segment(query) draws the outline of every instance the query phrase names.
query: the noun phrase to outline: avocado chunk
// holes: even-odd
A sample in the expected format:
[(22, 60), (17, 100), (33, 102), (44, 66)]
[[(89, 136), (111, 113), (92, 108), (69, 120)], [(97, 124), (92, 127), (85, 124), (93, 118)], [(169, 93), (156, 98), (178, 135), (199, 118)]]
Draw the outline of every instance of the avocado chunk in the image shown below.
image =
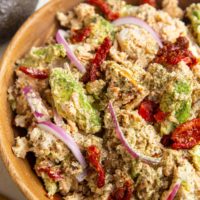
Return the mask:
[(91, 19), (87, 24), (86, 22), (86, 26), (90, 26), (92, 31), (91, 32), (90, 36), (87, 40), (91, 43), (89, 44), (100, 45), (106, 37), (113, 39), (114, 33), (114, 26), (108, 21), (104, 18), (99, 15), (96, 15), (95, 17)]
[(81, 84), (81, 83), (76, 80), (75, 79), (69, 70), (60, 68), (54, 68), (51, 73), (50, 78), (50, 83), (52, 94), (57, 111), (61, 116), (67, 120), (71, 120), (77, 123), (78, 127), (82, 130), (87, 134), (91, 133), (92, 134), (98, 132), (101, 128), (100, 118), (99, 115), (98, 111), (94, 109), (92, 105), (91, 105), (87, 96), (85, 93), (84, 89)]
[(57, 44), (53, 45), (51, 45), (44, 47), (33, 47), (27, 55), (23, 59), (19, 61), (19, 64), (28, 67), (43, 67), (57, 59), (61, 58), (59, 57), (63, 58), (66, 56), (66, 52), (63, 45)]
[(23, 0), (25, 1), (19, 0), (0, 0), (0, 36), (0, 44), (1, 44), (11, 37), (21, 25), (35, 9), (36, 6), (38, 2), (38, 0)]
[(182, 123), (186, 122), (189, 117), (190, 117), (191, 106), (191, 102), (190, 100), (188, 101), (180, 101), (180, 102), (176, 111), (175, 115), (177, 119), (180, 123)]
[(188, 120), (189, 116), (190, 118), (191, 104), (192, 100), (191, 99), (191, 88), (189, 82), (185, 80), (177, 80), (169, 83), (168, 88), (164, 94), (163, 95), (161, 99), (160, 105), (160, 109), (164, 112), (174, 112), (176, 118), (179, 123), (183, 123)]
[(193, 4), (186, 9), (186, 15), (189, 19), (191, 21), (191, 25), (192, 29), (194, 35), (197, 40), (197, 41), (200, 46), (200, 3), (196, 3), (198, 4)]

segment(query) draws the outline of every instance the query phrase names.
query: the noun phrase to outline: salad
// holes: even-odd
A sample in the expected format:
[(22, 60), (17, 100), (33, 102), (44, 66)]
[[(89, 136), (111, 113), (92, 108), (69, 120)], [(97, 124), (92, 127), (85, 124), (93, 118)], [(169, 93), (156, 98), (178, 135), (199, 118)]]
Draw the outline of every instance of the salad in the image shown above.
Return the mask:
[(138, 6), (129, 4), (121, 0), (87, 0), (66, 13), (57, 12), (57, 16), (60, 26), (54, 37), (50, 38), (44, 46), (34, 47), (22, 58), (15, 63), (15, 82), (8, 90), (8, 98), (14, 114), (14, 125), (27, 131), (25, 136), (17, 137), (12, 150), (17, 157), (24, 159), (29, 153), (33, 153), (35, 157), (34, 172), (41, 179), (50, 199), (58, 195), (60, 199), (69, 200), (174, 200), (200, 200), (200, 63), (200, 3), (191, 5), (184, 11), (179, 8), (177, 0), (163, 0), (162, 9), (158, 9), (155, 0), (141, 0)]

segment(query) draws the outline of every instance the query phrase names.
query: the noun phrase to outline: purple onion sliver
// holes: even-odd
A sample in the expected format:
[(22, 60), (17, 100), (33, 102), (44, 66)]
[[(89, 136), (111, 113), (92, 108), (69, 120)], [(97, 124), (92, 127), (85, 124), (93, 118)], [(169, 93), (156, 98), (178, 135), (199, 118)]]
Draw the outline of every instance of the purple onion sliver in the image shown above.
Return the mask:
[(64, 129), (61, 128), (49, 121), (44, 122), (38, 123), (38, 127), (48, 132), (49, 132), (66, 144), (73, 154), (77, 160), (82, 166), (84, 168), (86, 168), (87, 165), (84, 157), (81, 152), (79, 147), (71, 136), (71, 135), (67, 133)]
[(157, 41), (158, 45), (162, 48), (163, 46), (162, 42), (159, 36), (147, 23), (142, 20), (138, 18), (132, 17), (123, 17), (121, 18), (120, 18), (112, 22), (113, 24), (117, 26), (127, 24), (131, 24), (139, 26), (143, 28), (151, 34), (153, 38)]
[(49, 114), (47, 109), (43, 103), (41, 98), (38, 92), (34, 91), (34, 90), (31, 86), (27, 86), (22, 89), (22, 90), (27, 100), (27, 102), (34, 116), (38, 122), (49, 120), (50, 118)]
[(44, 114), (40, 113), (36, 111), (36, 112), (33, 113), (36, 118), (40, 118), (44, 117)]
[(119, 125), (114, 109), (111, 102), (109, 102), (108, 107), (111, 115), (111, 119), (112, 118), (115, 130), (120, 141), (123, 145), (125, 148), (133, 158), (138, 158), (144, 162), (147, 163), (157, 164), (161, 161), (160, 160), (159, 158), (155, 158), (144, 155), (138, 152), (131, 147), (128, 143)]
[(24, 94), (25, 95), (29, 93), (32, 89), (30, 86), (27, 86), (22, 89)]
[(81, 182), (86, 178), (87, 174), (87, 169), (84, 169), (84, 171), (78, 175), (76, 177), (77, 181), (80, 182)]
[(69, 59), (77, 68), (80, 72), (85, 73), (86, 71), (86, 69), (85, 68), (77, 58), (71, 49), (69, 45), (65, 39), (64, 36), (64, 32), (65, 34), (64, 30), (58, 30), (56, 34), (56, 39), (57, 43), (62, 44), (64, 47), (66, 51), (67, 55)]
[(177, 183), (174, 184), (174, 186), (170, 192), (167, 198), (165, 199), (168, 200), (173, 200), (175, 197), (181, 185), (178, 181)]
[(138, 158), (139, 157), (137, 153), (133, 152), (129, 147), (129, 145), (128, 145), (126, 140), (125, 139), (123, 134), (120, 128), (119, 129), (119, 124), (117, 120), (116, 115), (111, 102), (109, 104), (109, 109), (112, 119), (114, 123), (115, 129), (116, 132), (118, 137), (122, 143), (123, 145), (124, 146), (125, 146), (127, 150), (134, 158)]

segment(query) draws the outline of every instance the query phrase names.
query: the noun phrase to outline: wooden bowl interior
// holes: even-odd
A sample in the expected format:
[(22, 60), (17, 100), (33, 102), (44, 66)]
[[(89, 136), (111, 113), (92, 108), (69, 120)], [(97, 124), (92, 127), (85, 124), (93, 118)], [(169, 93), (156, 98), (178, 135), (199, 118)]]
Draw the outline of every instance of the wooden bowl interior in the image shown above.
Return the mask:
[[(14, 136), (19, 134), (16, 129), (13, 128), (12, 123), (12, 115), (9, 104), (7, 100), (7, 90), (9, 86), (13, 83), (13, 69), (14, 63), (26, 53), (32, 46), (36, 46), (44, 44), (47, 39), (54, 34), (57, 27), (58, 26), (55, 17), (56, 11), (67, 11), (79, 2), (79, 0), (53, 0), (40, 10), (30, 17), (26, 23), (22, 26), (13, 39), (6, 51), (1, 61), (0, 65), (1, 69), (0, 78), (0, 86), (1, 84), (0, 94), (0, 150), (2, 157), (9, 172), (12, 177), (19, 186), (25, 195), (27, 199), (36, 200), (36, 199), (43, 200), (47, 200), (49, 199), (46, 194), (41, 183), (34, 173), (29, 164), (26, 160), (16, 158), (11, 149), (11, 148), (14, 143)], [(128, 0), (129, 3), (133, 3), (133, 0)], [(183, 3), (186, 1), (182, 1)]]
[(11, 148), (14, 143), (14, 136), (19, 135), (16, 129), (12, 126), (12, 113), (9, 104), (7, 100), (7, 90), (9, 86), (13, 83), (13, 71), (14, 63), (26, 53), (32, 46), (36, 46), (44, 44), (47, 39), (54, 34), (58, 25), (57, 24), (55, 17), (57, 11), (67, 11), (80, 1), (78, 0), (69, 1), (63, 0), (53, 0), (40, 10), (30, 17), (26, 23), (22, 26), (13, 39), (7, 49), (1, 61), (0, 66), (1, 71), (0, 74), (0, 84), (1, 86), (0, 93), (0, 149), (1, 155), (8, 170), (10, 174), (14, 180), (18, 185), (27, 198), (33, 200), (45, 200), (49, 199), (46, 194), (41, 183), (34, 173), (27, 161), (15, 157), (13, 153)]

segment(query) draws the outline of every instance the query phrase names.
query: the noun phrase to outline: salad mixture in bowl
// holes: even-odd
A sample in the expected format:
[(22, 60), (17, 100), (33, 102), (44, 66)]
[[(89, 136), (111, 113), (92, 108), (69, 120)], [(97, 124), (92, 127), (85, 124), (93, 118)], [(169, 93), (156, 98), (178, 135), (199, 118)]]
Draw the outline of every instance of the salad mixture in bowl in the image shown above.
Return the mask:
[(200, 4), (193, 4), (184, 11), (178, 7), (178, 1), (164, 0), (162, 10), (156, 9), (157, 5), (153, 0), (144, 0), (140, 6), (126, 4), (123, 0), (87, 0), (75, 7), (67, 13), (57, 13), (57, 18), (61, 27), (53, 38), (49, 39), (45, 46), (32, 48), (23, 58), (17, 61), (15, 68), (16, 79), (13, 85), (8, 89), (8, 96), (12, 109), (15, 114), (14, 121), (15, 126), (25, 129), (27, 133), (25, 137), (17, 137), (13, 151), (18, 158), (25, 158), (28, 152), (34, 152), (36, 160), (33, 170), (42, 181), (49, 197), (59, 194), (64, 200), (128, 200), (132, 199), (151, 200), (196, 200), (200, 199), (200, 67), (199, 63), (200, 53), (199, 47), (200, 41)]

